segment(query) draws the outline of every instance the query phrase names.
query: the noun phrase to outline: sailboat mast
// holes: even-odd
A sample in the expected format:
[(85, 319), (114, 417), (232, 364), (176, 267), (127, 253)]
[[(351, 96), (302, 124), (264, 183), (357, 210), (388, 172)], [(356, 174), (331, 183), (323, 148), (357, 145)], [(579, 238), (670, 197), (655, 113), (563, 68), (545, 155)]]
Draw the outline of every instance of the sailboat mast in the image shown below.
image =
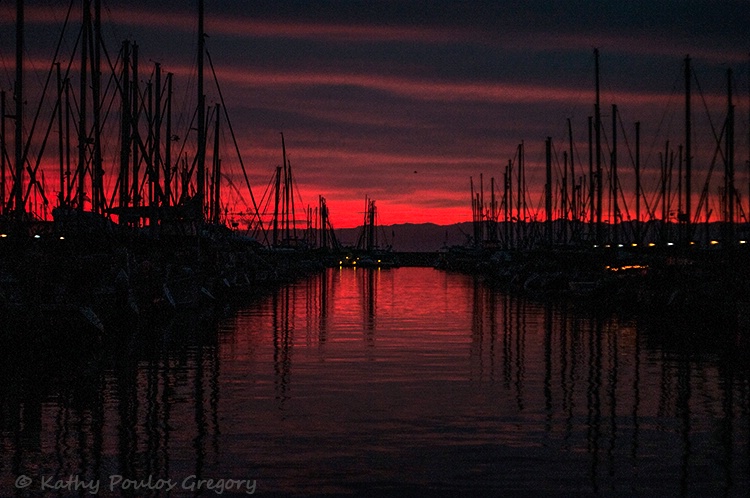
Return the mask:
[(612, 149), (611, 164), (612, 186), (612, 205), (613, 241), (615, 244), (619, 242), (618, 233), (618, 183), (617, 160), (617, 105), (612, 105)]
[(729, 243), (733, 243), (734, 227), (735, 192), (734, 181), (734, 106), (732, 100), (732, 72), (731, 68), (727, 70), (727, 114), (726, 137), (726, 170), (725, 191), (727, 207), (727, 235)]
[(552, 246), (553, 241), (552, 220), (553, 216), (552, 211), (552, 172), (551, 149), (551, 137), (547, 137), (545, 144), (545, 157), (546, 161), (545, 176), (546, 180), (545, 191), (545, 232), (547, 245)]
[(65, 183), (64, 143), (62, 114), (63, 100), (63, 89), (62, 84), (61, 66), (59, 62), (55, 63), (56, 69), (57, 95), (57, 112), (58, 144), (59, 178), (59, 184), (58, 205), (63, 205), (64, 201)]
[(588, 144), (589, 166), (588, 172), (589, 178), (588, 206), (589, 210), (589, 230), (593, 229), (595, 222), (595, 178), (593, 164), (594, 164), (593, 145), (593, 117), (588, 115)]
[(281, 134), (282, 147), (283, 171), (284, 195), (282, 207), (282, 218), (284, 237), (287, 242), (290, 238), (289, 229), (289, 196), (288, 171), (288, 167), (284, 136), (282, 131)]
[(291, 235), (292, 239), (296, 242), (298, 237), (296, 231), (296, 218), (294, 202), (294, 182), (292, 170), (291, 165), (291, 161), (288, 160), (288, 175), (287, 180), (288, 186), (289, 212), (290, 217), (291, 215), (290, 227)]
[(130, 107), (131, 109), (130, 94), (130, 45), (128, 39), (122, 42), (121, 58), (122, 56), (122, 65), (121, 121), (120, 128), (121, 132), (120, 157), (120, 162), (119, 203), (120, 207), (127, 207), (129, 203), (129, 170), (131, 138), (131, 133), (130, 128), (131, 124)]
[[(153, 81), (149, 80), (146, 84), (144, 102), (146, 105), (145, 115), (146, 113), (147, 136), (146, 151), (144, 155), (146, 168), (145, 175), (145, 180), (147, 183), (147, 204), (150, 208), (153, 207), (154, 188), (153, 173), (153, 168), (155, 157), (154, 146), (155, 142), (154, 137), (154, 119), (153, 110), (154, 106), (153, 89)], [(152, 226), (155, 222), (153, 208), (151, 210), (150, 223)]]
[[(137, 44), (133, 42), (132, 51), (132, 58), (133, 72), (131, 93), (132, 97), (131, 102), (132, 107), (131, 118), (131, 131), (134, 135), (138, 133), (140, 110), (139, 71), (139, 48)], [(132, 161), (133, 169), (132, 188), (130, 192), (132, 196), (132, 204), (134, 208), (140, 206), (139, 178), (140, 152), (135, 139), (132, 144)]]
[(683, 150), (684, 152), (683, 145), (678, 145), (678, 173), (677, 177), (678, 181), (677, 193), (678, 205), (677, 209), (678, 229), (678, 240), (685, 241), (683, 218), (684, 220), (683, 207)]
[(513, 215), (513, 193), (512, 160), (509, 158), (507, 168), (507, 189), (506, 212), (506, 239), (509, 249), (513, 248), (512, 239), (514, 230), (512, 229)]
[(490, 218), (488, 228), (489, 232), (488, 236), (489, 240), (495, 242), (497, 239), (497, 232), (496, 223), (497, 219), (496, 214), (496, 209), (495, 182), (495, 178), (491, 176), (491, 195)]
[(78, 166), (77, 170), (78, 180), (77, 208), (80, 213), (84, 210), (85, 188), (86, 154), (85, 153), (88, 141), (86, 136), (87, 124), (86, 116), (87, 110), (88, 74), (87, 72), (88, 60), (88, 51), (90, 23), (90, 4), (89, 0), (84, 0), (83, 5), (83, 18), (81, 50), (80, 100), (78, 138)]
[(272, 237), (273, 241), (273, 247), (278, 246), (278, 229), (279, 213), (280, 191), (281, 167), (277, 166), (276, 170), (274, 208)]
[(483, 243), (485, 239), (485, 213), (484, 192), (483, 175), (484, 174), (480, 173), (480, 192), (478, 206), (478, 218), (479, 226), (480, 242)]
[(374, 200), (370, 200), (368, 210), (368, 236), (367, 251), (369, 252), (373, 250), (377, 244), (375, 238), (376, 234), (375, 229), (375, 222), (376, 208)]
[(518, 147), (518, 171), (517, 196), (517, 247), (520, 247), (522, 236), (522, 227), (521, 225), (523, 217), (522, 212), (522, 198), (524, 194), (522, 182), (523, 180), (523, 171), (524, 167), (523, 162), (523, 142)]
[(204, 0), (198, 0), (198, 58), (197, 69), (198, 73), (197, 78), (198, 106), (197, 119), (198, 123), (197, 174), (197, 196), (200, 209), (199, 221), (203, 221), (204, 217), (205, 187), (205, 155), (206, 137), (204, 79), (204, 54), (205, 50), (204, 27)]
[(214, 186), (213, 201), (212, 218), (213, 223), (218, 224), (220, 220), (220, 186), (221, 164), (219, 156), (220, 119), (220, 105), (216, 103), (216, 118), (215, 127), (214, 150), (214, 177), (213, 188)]
[(161, 128), (162, 124), (161, 113), (161, 102), (162, 98), (161, 83), (161, 64), (155, 61), (155, 78), (153, 99), (152, 124), (152, 133), (153, 141), (152, 148), (151, 171), (149, 176), (150, 192), (150, 204), (152, 211), (152, 217), (151, 224), (155, 226), (158, 222), (157, 212), (159, 205), (159, 192), (161, 161)]
[(172, 134), (172, 105), (173, 83), (173, 73), (169, 72), (167, 75), (167, 91), (166, 114), (166, 133), (165, 148), (164, 171), (164, 196), (162, 200), (162, 205), (166, 206), (170, 206), (172, 193), (172, 158), (171, 154)]
[(671, 215), (672, 211), (672, 183), (675, 157), (674, 148), (668, 151), (669, 162), (668, 160), (667, 179), (666, 215), (667, 237), (669, 241), (673, 236), (672, 231), (672, 219)]
[(661, 163), (661, 222), (660, 239), (662, 242), (666, 241), (667, 233), (667, 219), (668, 215), (667, 208), (667, 193), (668, 171), (669, 141), (666, 141), (664, 154), (662, 154)]
[(570, 184), (570, 204), (571, 220), (575, 222), (577, 219), (577, 214), (575, 196), (575, 188), (576, 180), (575, 182), (574, 160), (573, 161), (574, 153), (571, 118), (567, 118), (568, 129), (569, 147)]
[(595, 57), (595, 120), (594, 124), (595, 146), (596, 180), (596, 239), (598, 243), (602, 243), (602, 176), (601, 153), (601, 124), (600, 101), (599, 56), (599, 52), (596, 48), (594, 51)]
[(562, 169), (561, 194), (560, 204), (561, 210), (561, 226), (562, 242), (565, 242), (567, 237), (567, 231), (568, 209), (569, 209), (567, 193), (568, 193), (568, 156), (567, 151), (563, 151), (563, 165)]
[(685, 231), (688, 242), (692, 237), (692, 230), (691, 226), (692, 220), (692, 214), (691, 201), (692, 193), (691, 186), (692, 160), (691, 137), (691, 72), (690, 57), (686, 55), (684, 67), (685, 71), (684, 77), (685, 83), (685, 181), (685, 204), (686, 224)]
[(65, 183), (64, 202), (69, 205), (73, 187), (71, 169), (71, 125), (71, 96), (70, 98), (71, 87), (70, 80), (66, 77), (64, 82), (65, 104), (65, 177), (66, 175)]
[[(470, 176), (470, 191), (472, 206), (472, 223), (473, 235), (474, 239), (473, 242), (475, 247), (479, 245), (479, 230), (477, 210), (478, 204), (478, 193), (476, 199), (474, 188), (473, 177)], [(366, 225), (366, 217), (365, 219), (365, 227)], [(366, 204), (366, 210), (367, 208), (367, 202)]]
[(6, 127), (6, 95), (5, 91), (0, 91), (0, 215), (5, 214), (6, 192)]
[(635, 225), (635, 242), (639, 244), (641, 243), (641, 224), (640, 207), (641, 209), (640, 200), (641, 187), (640, 164), (640, 122), (636, 122), (635, 126), (635, 203), (636, 216)]
[(92, 211), (102, 214), (104, 208), (103, 165), (101, 150), (101, 61), (101, 0), (94, 0), (94, 16), (93, 33), (92, 74), (92, 92), (93, 140), (92, 183)]
[(24, 210), (23, 181), (23, 118), (24, 86), (23, 77), (24, 71), (23, 60), (24, 38), (24, 4), (23, 0), (17, 0), (16, 5), (17, 9), (16, 46), (16, 73), (15, 96), (14, 94), (16, 108), (15, 109), (15, 177), (13, 186), (15, 194), (15, 213), (20, 217)]
[(319, 197), (319, 226), (318, 230), (319, 236), (319, 247), (324, 250), (327, 249), (326, 214), (325, 208), (324, 199), (320, 194)]

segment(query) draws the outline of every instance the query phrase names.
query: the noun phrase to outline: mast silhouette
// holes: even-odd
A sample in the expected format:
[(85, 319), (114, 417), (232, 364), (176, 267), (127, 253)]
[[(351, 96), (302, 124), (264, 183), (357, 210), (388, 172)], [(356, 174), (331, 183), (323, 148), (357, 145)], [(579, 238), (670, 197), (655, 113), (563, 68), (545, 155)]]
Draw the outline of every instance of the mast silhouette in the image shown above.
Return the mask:
[[(570, 201), (569, 205), (570, 211), (570, 220), (574, 223), (578, 222), (577, 214), (576, 191), (576, 185), (574, 163), (574, 151), (572, 129), (572, 123), (570, 118), (567, 117), (569, 146), (569, 158), (570, 174), (569, 178), (570, 192)], [(575, 230), (575, 224), (571, 229), (571, 235), (572, 237)], [(566, 223), (568, 218), (566, 214)], [(566, 230), (566, 238), (567, 236), (567, 228)]]
[(589, 181), (588, 205), (589, 211), (589, 229), (593, 228), (596, 221), (595, 197), (596, 188), (594, 164), (593, 139), (593, 117), (588, 115), (588, 143), (589, 169), (588, 167)]
[(63, 85), (60, 62), (55, 62), (56, 71), (57, 93), (56, 120), (57, 118), (58, 138), (59, 184), (58, 205), (63, 205), (65, 201), (65, 174), (64, 151), (64, 139), (62, 114), (63, 100)]
[(636, 217), (635, 224), (635, 243), (640, 244), (641, 242), (641, 210), (640, 197), (641, 193), (640, 158), (640, 122), (636, 122), (635, 125), (635, 202)]
[(691, 71), (690, 56), (685, 56), (685, 72), (684, 76), (685, 82), (685, 188), (685, 234), (686, 240), (682, 243), (689, 242), (692, 238), (692, 210), (691, 203), (692, 191), (691, 186), (692, 164), (691, 133), (692, 124), (691, 121)]
[(617, 105), (612, 105), (612, 142), (611, 165), (611, 170), (612, 184), (611, 188), (612, 202), (612, 214), (613, 236), (613, 243), (617, 244), (619, 242), (618, 225), (618, 183), (617, 160)]
[(601, 124), (600, 101), (600, 82), (599, 53), (598, 49), (594, 49), (595, 61), (595, 120), (594, 124), (595, 140), (596, 183), (596, 240), (598, 244), (602, 244), (602, 176), (601, 153)]
[(212, 207), (211, 210), (212, 222), (219, 225), (220, 219), (220, 213), (221, 209), (220, 204), (220, 187), (221, 165), (221, 160), (219, 156), (220, 121), (220, 105), (216, 104), (215, 132), (214, 143), (213, 191), (214, 189), (211, 203)]
[(92, 211), (99, 214), (103, 213), (105, 208), (103, 178), (104, 173), (101, 149), (101, 46), (102, 42), (101, 35), (101, 0), (94, 0), (93, 40), (90, 40), (93, 44), (91, 80), (92, 93), (93, 143), (93, 155), (91, 167), (92, 185)]
[(205, 50), (204, 27), (204, 0), (198, 0), (198, 58), (197, 69), (198, 73), (197, 78), (198, 105), (197, 114), (198, 128), (197, 170), (197, 191), (196, 195), (200, 209), (198, 220), (201, 222), (204, 220), (205, 188), (205, 160), (206, 134), (205, 111), (204, 78), (204, 54)]
[(545, 232), (547, 245), (552, 247), (553, 241), (553, 224), (552, 189), (552, 172), (551, 149), (551, 137), (547, 137), (545, 144), (545, 166), (546, 164), (545, 173), (546, 180), (545, 189)]
[(14, 192), (14, 211), (19, 221), (25, 209), (23, 191), (23, 165), (24, 161), (23, 152), (23, 121), (24, 83), (23, 79), (24, 69), (23, 53), (24, 45), (24, 4), (23, 0), (17, 0), (16, 4), (17, 16), (16, 39), (16, 82), (14, 90), (15, 108), (15, 177), (13, 186)]
[(734, 108), (732, 94), (732, 71), (730, 67), (727, 71), (727, 115), (726, 119), (725, 150), (726, 157), (725, 168), (725, 194), (726, 216), (726, 242), (732, 244), (734, 241), (735, 184), (734, 177)]
[(129, 176), (131, 124), (131, 116), (130, 111), (131, 105), (130, 94), (131, 90), (130, 83), (130, 44), (128, 40), (122, 42), (121, 56), (122, 58), (122, 73), (121, 77), (122, 83), (121, 118), (120, 129), (121, 133), (120, 142), (120, 169), (119, 192), (119, 203), (120, 207), (127, 207), (130, 201), (129, 194)]
[(8, 166), (6, 163), (6, 156), (7, 152), (6, 147), (6, 92), (1, 90), (0, 95), (0, 216), (6, 213), (6, 167)]

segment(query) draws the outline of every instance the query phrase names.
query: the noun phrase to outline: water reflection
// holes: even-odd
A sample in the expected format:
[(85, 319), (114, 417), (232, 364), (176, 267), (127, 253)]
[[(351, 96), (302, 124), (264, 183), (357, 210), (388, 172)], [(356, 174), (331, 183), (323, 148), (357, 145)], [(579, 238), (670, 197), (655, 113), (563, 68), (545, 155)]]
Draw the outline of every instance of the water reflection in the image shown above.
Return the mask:
[(114, 338), (116, 348), (88, 356), (77, 350), (36, 351), (32, 362), (17, 350), (5, 349), (2, 365), (4, 382), (0, 388), (0, 428), (2, 432), (0, 459), (0, 494), (4, 496), (23, 492), (15, 489), (15, 479), (23, 474), (32, 478), (31, 495), (88, 495), (87, 489), (42, 490), (42, 478), (46, 479), (48, 486), (59, 480), (66, 482), (74, 475), (81, 481), (100, 481), (102, 495), (147, 496), (154, 493), (104, 489), (113, 474), (125, 480), (166, 479), (175, 472), (200, 475), (212, 464), (206, 460), (219, 452), (220, 365), (215, 326), (209, 327), (210, 335), (191, 316), (165, 327)]
[(334, 269), (272, 293), (218, 324), (199, 325), (193, 317), (151, 334), (123, 334), (114, 353), (82, 358), (53, 354), (33, 362), (19, 353), (5, 352), (0, 389), (0, 495), (14, 494), (13, 480), (20, 475), (109, 479), (115, 473), (127, 479), (257, 478), (259, 492), (312, 494), (382, 492), (422, 488), (441, 491), (625, 495), (743, 495), (750, 483), (750, 380), (746, 331), (697, 331), (682, 324), (580, 311), (573, 303), (541, 303), (499, 292), (470, 277), (424, 269), (404, 268), (391, 270)]
[[(500, 365), (504, 398), (515, 403), (517, 414), (528, 414), (527, 421), (537, 420), (544, 433), (543, 444), (580, 454), (584, 449), (588, 459), (588, 488), (593, 494), (668, 488), (665, 484), (656, 482), (654, 469), (683, 495), (697, 491), (717, 490), (724, 494), (741, 494), (747, 487), (749, 458), (746, 444), (748, 433), (748, 377), (746, 367), (741, 370), (742, 382), (736, 383), (737, 370), (725, 366), (748, 352), (746, 342), (736, 351), (719, 340), (704, 341), (701, 337), (727, 331), (695, 330), (684, 326), (675, 328), (641, 319), (622, 320), (612, 316), (582, 316), (565, 304), (540, 305), (497, 292), (473, 282), (471, 367), (482, 370), (487, 359), (490, 365), (489, 382), (495, 379), (495, 349), (486, 342), (488, 334), (502, 350)], [(711, 468), (706, 476), (706, 460), (717, 459), (723, 464)], [(500, 319), (502, 336), (496, 339), (493, 330)], [(736, 453), (741, 453), (744, 467), (736, 463)], [(689, 335), (690, 339), (683, 344), (679, 334)], [(575, 439), (585, 436), (585, 445)]]

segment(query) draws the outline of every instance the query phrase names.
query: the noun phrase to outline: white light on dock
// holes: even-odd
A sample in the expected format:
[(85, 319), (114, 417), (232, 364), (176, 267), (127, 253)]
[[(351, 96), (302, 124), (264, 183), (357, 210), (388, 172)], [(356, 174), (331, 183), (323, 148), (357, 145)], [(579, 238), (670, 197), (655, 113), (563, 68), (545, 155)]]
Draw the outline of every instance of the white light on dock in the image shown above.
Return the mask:
[(667, 246), (674, 246), (674, 243), (673, 242), (669, 242), (668, 241)]
[(33, 238), (38, 239), (42, 237), (38, 234), (37, 234), (33, 236), (35, 237)]
[(742, 244), (746, 244), (746, 240), (740, 240), (739, 243)]
[(624, 245), (622, 244), (618, 244), (619, 249), (620, 248), (624, 247)]
[(605, 248), (609, 248), (612, 246), (610, 244), (606, 244), (605, 247)]
[(594, 248), (598, 248), (599, 246), (596, 244), (593, 245)]
[(60, 236), (59, 239), (60, 240), (65, 240), (65, 237), (64, 236)]
[(7, 234), (0, 234), (0, 238), (7, 238)]

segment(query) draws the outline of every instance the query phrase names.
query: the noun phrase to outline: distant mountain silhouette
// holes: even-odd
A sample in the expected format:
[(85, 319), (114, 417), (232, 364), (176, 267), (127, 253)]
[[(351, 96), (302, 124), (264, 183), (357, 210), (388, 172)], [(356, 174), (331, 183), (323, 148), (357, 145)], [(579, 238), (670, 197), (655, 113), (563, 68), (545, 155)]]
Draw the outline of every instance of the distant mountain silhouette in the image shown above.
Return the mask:
[[(414, 224), (409, 223), (378, 227), (378, 246), (383, 248), (392, 243), (393, 250), (404, 252), (435, 252), (446, 246), (465, 245), (469, 240), (468, 236), (473, 233), (471, 221), (449, 225), (437, 225), (432, 223)], [(680, 241), (678, 224), (671, 224), (667, 234), (662, 234), (662, 222), (658, 221), (642, 222), (642, 241), (660, 244)], [(694, 224), (694, 233), (692, 239), (700, 246), (707, 246), (709, 240), (722, 240), (724, 224), (717, 222), (710, 222), (707, 236), (705, 223)], [(341, 243), (348, 246), (355, 246), (363, 227), (357, 228), (337, 229), (336, 234)], [(619, 224), (619, 237), (622, 242), (630, 242), (634, 240), (635, 226), (634, 222), (627, 221)], [(735, 225), (735, 236), (737, 241), (744, 240), (750, 245), (750, 222)], [(540, 237), (544, 234), (545, 227), (543, 222), (534, 222), (527, 226), (537, 225), (536, 231)], [(560, 220), (555, 220), (552, 231), (556, 234), (561, 231)], [(605, 227), (605, 238), (608, 231), (612, 228)], [(502, 233), (502, 222), (497, 228)]]
[[(378, 245), (383, 248), (387, 245), (392, 245), (394, 251), (409, 252), (430, 252), (437, 251), (444, 246), (461, 245), (467, 243), (467, 235), (472, 233), (472, 225), (470, 221), (451, 225), (439, 225), (431, 223), (413, 224), (409, 223), (384, 226), (378, 227)], [(362, 226), (355, 228), (335, 229), (336, 235), (340, 242), (347, 246), (355, 246), (362, 230)]]

